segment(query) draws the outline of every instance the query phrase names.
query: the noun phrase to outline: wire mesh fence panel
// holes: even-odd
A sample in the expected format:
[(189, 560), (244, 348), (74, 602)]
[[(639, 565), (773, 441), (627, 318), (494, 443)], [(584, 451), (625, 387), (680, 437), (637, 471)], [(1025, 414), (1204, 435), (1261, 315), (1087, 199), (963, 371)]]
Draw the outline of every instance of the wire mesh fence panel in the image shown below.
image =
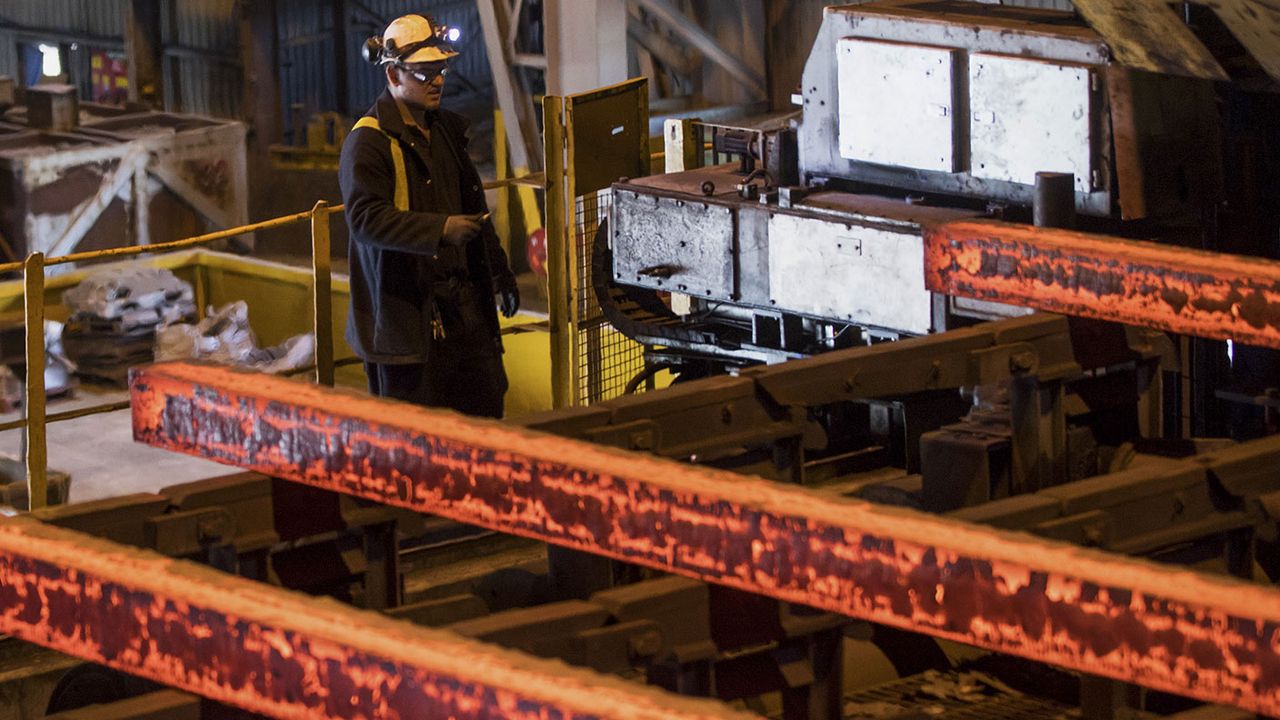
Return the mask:
[(573, 404), (584, 405), (618, 397), (623, 394), (630, 380), (644, 369), (644, 346), (626, 337), (605, 320), (598, 301), (592, 276), (592, 265), (596, 242), (606, 240), (597, 237), (603, 220), (607, 215), (611, 200), (611, 191), (607, 188), (575, 199), (573, 266), (573, 323), (572, 336), (573, 356), (576, 367), (574, 375)]
[(644, 371), (644, 347), (622, 335), (605, 321), (593, 281), (593, 261), (596, 238), (611, 203), (610, 185), (621, 177), (644, 177), (650, 170), (648, 126), (647, 81), (641, 78), (562, 98), (548, 95), (544, 100), (544, 123), (546, 128), (549, 309), (552, 322), (552, 386), (555, 405), (584, 405), (624, 395), (631, 380)]

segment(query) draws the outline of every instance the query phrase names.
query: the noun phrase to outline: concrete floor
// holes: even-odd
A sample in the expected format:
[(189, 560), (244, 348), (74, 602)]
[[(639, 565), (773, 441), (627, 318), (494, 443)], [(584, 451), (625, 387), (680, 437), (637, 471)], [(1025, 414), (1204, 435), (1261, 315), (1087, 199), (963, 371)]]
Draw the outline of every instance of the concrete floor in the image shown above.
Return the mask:
[[(152, 492), (170, 485), (238, 472), (231, 467), (133, 443), (130, 412), (126, 409), (50, 424), (48, 428), (48, 468), (68, 473), (71, 479), (70, 502), (81, 502), (141, 492)], [(82, 385), (68, 397), (50, 398), (47, 409), (50, 414), (94, 405), (128, 400), (128, 391)], [(22, 430), (0, 431), (0, 455), (17, 458), (23, 454), (24, 440)], [(0, 414), (0, 423), (18, 419), (20, 413)]]

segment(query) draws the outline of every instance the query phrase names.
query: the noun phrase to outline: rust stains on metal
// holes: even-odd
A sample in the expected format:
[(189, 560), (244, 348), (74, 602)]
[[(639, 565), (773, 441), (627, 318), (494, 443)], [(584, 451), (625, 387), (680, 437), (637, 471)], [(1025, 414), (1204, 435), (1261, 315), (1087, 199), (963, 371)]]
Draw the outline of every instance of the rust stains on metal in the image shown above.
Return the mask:
[(326, 600), (315, 599), (22, 518), (0, 520), (0, 632), (276, 718), (495, 719), (680, 718), (710, 720), (748, 717), (718, 703), (678, 696), (467, 639), (448, 632), (422, 628)]
[(1271, 714), (1280, 713), (1280, 591), (920, 514), (814, 494), (801, 488), (545, 435), (520, 428), (216, 366), (172, 362), (135, 370), (131, 380), (135, 440), (280, 477), (645, 565), (753, 592), (1151, 687)]
[(1068, 231), (988, 221), (959, 221), (925, 228), (925, 284), (931, 291), (1161, 329), (1211, 339), (1229, 339), (1248, 344), (1280, 348), (1280, 262), (1252, 257), (1229, 255)]

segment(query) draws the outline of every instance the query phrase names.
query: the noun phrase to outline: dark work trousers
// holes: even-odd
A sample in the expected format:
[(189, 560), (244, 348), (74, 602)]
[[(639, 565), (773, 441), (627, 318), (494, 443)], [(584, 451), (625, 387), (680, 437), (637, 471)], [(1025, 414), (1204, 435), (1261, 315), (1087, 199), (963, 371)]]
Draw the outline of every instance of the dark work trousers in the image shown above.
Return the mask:
[(503, 417), (504, 399), (508, 384), (501, 353), (482, 314), (493, 310), (480, 305), (487, 300), (472, 292), (449, 303), (440, 303), (446, 334), (445, 339), (431, 341), (428, 362), (407, 364), (364, 363), (371, 394), (405, 401), (425, 406), (449, 408), (467, 415), (497, 418)]

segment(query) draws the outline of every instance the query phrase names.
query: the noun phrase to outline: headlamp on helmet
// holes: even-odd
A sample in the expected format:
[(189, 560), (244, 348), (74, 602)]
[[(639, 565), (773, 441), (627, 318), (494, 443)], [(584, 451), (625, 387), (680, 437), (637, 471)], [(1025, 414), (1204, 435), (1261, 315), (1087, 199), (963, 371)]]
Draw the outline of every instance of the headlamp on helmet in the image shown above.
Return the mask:
[(405, 15), (393, 21), (381, 36), (370, 36), (362, 48), (362, 57), (371, 64), (438, 62), (454, 57), (459, 53), (452, 44), (462, 36), (459, 29), (436, 23), (433, 19), (420, 15)]

